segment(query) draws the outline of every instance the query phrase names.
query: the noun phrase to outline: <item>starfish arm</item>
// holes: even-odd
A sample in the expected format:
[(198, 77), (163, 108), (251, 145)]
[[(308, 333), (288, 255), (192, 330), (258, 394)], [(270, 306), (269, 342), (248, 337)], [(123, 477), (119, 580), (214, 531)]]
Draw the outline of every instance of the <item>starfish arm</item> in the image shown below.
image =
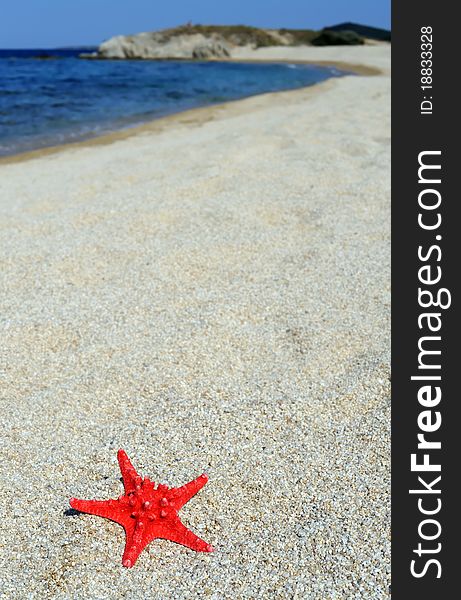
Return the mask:
[(139, 526), (139, 522), (138, 525), (126, 530), (126, 542), (122, 560), (122, 565), (127, 568), (133, 567), (139, 556), (146, 546), (150, 543), (151, 539), (144, 531), (144, 525)]
[(132, 492), (136, 489), (136, 485), (139, 484), (142, 478), (138, 474), (133, 466), (126, 453), (123, 449), (120, 449), (117, 454), (120, 469), (122, 476), (125, 492), (127, 495)]
[(190, 530), (178, 519), (176, 522), (163, 531), (158, 531), (154, 537), (169, 540), (187, 547), (195, 551), (204, 552), (213, 552), (214, 548), (209, 544), (200, 538)]
[(208, 481), (208, 477), (205, 473), (200, 476), (194, 480), (178, 488), (174, 488), (171, 492), (171, 498), (173, 501), (177, 510), (178, 510), (188, 502)]
[(70, 506), (76, 510), (85, 513), (109, 519), (121, 525), (125, 528), (129, 526), (131, 520), (129, 514), (125, 514), (120, 510), (119, 503), (115, 500), (82, 500), (74, 498), (70, 498)]

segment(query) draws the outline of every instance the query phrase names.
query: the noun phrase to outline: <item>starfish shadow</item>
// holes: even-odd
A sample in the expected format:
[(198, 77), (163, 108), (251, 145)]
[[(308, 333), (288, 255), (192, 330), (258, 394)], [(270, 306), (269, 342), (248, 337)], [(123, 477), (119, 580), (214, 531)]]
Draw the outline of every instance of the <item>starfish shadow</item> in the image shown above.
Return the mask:
[(64, 516), (77, 516), (83, 514), (81, 511), (71, 508), (64, 510), (64, 513), (63, 511)]

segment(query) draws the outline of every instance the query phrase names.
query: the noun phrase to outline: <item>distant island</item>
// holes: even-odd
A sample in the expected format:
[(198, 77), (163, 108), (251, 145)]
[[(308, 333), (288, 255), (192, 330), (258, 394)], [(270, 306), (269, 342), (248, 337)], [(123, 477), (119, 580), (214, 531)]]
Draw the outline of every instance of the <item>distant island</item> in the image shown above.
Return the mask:
[(229, 58), (235, 48), (244, 47), (258, 48), (274, 46), (293, 46), (312, 45), (316, 46), (335, 45), (356, 45), (366, 43), (367, 39), (390, 40), (390, 31), (350, 23), (337, 25), (322, 30), (302, 29), (268, 29), (239, 25), (232, 26), (212, 25), (197, 25), (189, 23), (178, 27), (152, 32), (145, 32), (132, 35), (119, 35), (111, 38), (100, 45), (96, 52), (81, 54), (82, 58), (105, 59), (190, 59), (203, 60)]

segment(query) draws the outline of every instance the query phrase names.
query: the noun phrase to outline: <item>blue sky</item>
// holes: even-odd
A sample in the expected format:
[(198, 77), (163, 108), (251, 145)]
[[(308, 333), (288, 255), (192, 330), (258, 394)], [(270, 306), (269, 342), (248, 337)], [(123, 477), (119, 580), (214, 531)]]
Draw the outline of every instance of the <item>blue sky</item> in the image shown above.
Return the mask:
[(1, 0), (0, 17), (0, 48), (33, 48), (91, 44), (95, 45), (113, 35), (159, 29), (184, 23), (190, 20), (194, 23), (211, 24), (242, 24), (266, 27), (318, 28), (345, 21), (352, 21), (379, 27), (390, 28), (390, 0), (163, 0), (69, 0)]

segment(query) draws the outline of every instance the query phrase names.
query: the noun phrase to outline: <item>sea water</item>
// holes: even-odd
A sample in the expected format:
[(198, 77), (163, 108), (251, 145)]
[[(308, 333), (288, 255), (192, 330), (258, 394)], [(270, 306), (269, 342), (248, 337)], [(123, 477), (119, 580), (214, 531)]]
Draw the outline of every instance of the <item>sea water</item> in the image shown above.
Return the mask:
[(0, 50), (0, 156), (87, 138), (138, 124), (176, 112), (268, 92), (300, 88), (345, 74), (332, 67), (292, 64), (261, 64), (220, 62), (87, 60), (77, 57), (81, 50)]

